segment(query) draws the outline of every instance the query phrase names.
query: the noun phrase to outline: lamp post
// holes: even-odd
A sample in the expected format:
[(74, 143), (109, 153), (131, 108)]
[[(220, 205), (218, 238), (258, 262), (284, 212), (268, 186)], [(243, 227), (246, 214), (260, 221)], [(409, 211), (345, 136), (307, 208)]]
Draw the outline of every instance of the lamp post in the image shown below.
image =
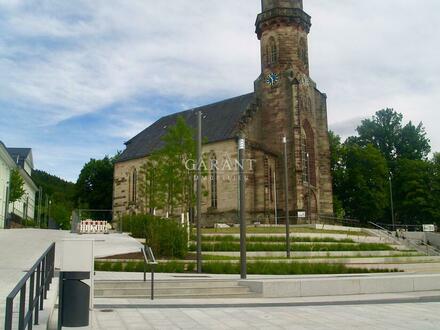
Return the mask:
[(245, 144), (245, 139), (243, 135), (238, 138), (239, 177), (240, 216), (240, 273), (241, 279), (246, 279), (247, 275), (246, 245), (246, 230), (245, 207), (245, 183), (244, 166)]
[(390, 171), (389, 177), (389, 181), (390, 195), (390, 199), (391, 213), (392, 223), (393, 231), (395, 231), (395, 223), (394, 206), (393, 198), (392, 183), (392, 174)]
[(286, 222), (285, 220), (286, 232), (286, 254), (287, 258), (290, 258), (290, 233), (289, 212), (289, 205), (288, 186), (289, 188), (288, 179), (288, 166), (287, 145), (287, 138), (285, 135), (282, 140), (282, 141), (284, 145), (284, 175), (285, 203), (285, 216)]
[(310, 171), (310, 156), (308, 152), (306, 154), (307, 176), (307, 185), (308, 189), (307, 198), (307, 215), (309, 224), (311, 224), (311, 190), (310, 186), (311, 186), (310, 180), (311, 182)]
[(197, 176), (196, 185), (197, 202), (196, 209), (197, 214), (196, 221), (197, 221), (196, 226), (197, 254), (196, 252), (197, 266), (197, 273), (202, 273), (201, 236), (201, 200), (202, 196), (201, 173), (202, 151), (202, 113), (200, 110), (197, 114), (197, 153), (197, 161), (196, 178)]

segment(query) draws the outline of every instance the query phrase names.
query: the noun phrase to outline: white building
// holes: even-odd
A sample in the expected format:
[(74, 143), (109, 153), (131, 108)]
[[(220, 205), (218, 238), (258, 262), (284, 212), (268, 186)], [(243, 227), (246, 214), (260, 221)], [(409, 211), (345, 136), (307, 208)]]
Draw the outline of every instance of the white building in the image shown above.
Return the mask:
[(25, 193), (20, 200), (9, 204), (9, 212), (15, 216), (23, 219), (34, 220), (35, 215), (36, 195), (38, 188), (31, 178), (32, 172), (34, 168), (32, 152), (32, 149), (28, 148), (7, 148), (8, 152), (18, 168), (21, 175), (24, 180), (24, 187)]
[(9, 187), (10, 173), (12, 169), (16, 167), (15, 163), (8, 151), (5, 145), (0, 141), (0, 229), (4, 229), (7, 210), (8, 197), (9, 193)]

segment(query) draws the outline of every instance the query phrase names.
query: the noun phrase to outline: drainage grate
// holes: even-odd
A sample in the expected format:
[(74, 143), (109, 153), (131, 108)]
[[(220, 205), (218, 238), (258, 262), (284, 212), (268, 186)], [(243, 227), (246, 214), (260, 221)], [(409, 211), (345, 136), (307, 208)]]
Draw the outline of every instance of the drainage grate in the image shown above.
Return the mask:
[(106, 313), (111, 313), (115, 311), (112, 309), (103, 309), (98, 311), (101, 311), (99, 312)]

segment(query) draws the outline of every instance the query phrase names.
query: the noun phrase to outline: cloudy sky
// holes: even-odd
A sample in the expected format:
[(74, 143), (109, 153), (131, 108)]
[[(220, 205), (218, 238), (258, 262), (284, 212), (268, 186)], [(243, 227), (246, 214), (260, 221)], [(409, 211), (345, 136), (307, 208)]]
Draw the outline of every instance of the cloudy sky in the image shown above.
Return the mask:
[[(68, 0), (0, 0), (0, 138), (7, 146), (24, 146), (33, 148), (36, 167), (75, 182), (83, 164), (91, 158), (99, 158), (123, 149), (124, 142), (163, 115), (252, 91), (253, 81), (259, 74), (259, 44), (254, 32), (254, 22), (260, 7), (260, 0)], [(440, 0), (304, 0), (305, 10), (312, 16), (313, 24), (310, 36), (310, 53), (311, 75), (321, 90), (327, 93), (330, 128), (345, 136), (352, 134), (360, 120), (385, 107), (391, 107), (404, 114), (406, 120), (425, 123), (434, 150), (440, 150), (440, 19)]]

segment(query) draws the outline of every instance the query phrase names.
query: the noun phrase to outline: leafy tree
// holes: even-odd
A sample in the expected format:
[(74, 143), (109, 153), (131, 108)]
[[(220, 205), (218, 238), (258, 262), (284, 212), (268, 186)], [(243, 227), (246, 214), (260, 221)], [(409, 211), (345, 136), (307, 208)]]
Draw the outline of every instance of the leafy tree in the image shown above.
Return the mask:
[(149, 159), (141, 168), (141, 195), (144, 200), (145, 208), (150, 212), (156, 208), (160, 208), (172, 215), (176, 209), (182, 210), (183, 209), (189, 210), (192, 206), (194, 202), (194, 195), (193, 190), (194, 184), (193, 173), (186, 168), (186, 164), (187, 160), (195, 159), (195, 149), (194, 132), (186, 123), (183, 117), (178, 117), (175, 125), (170, 127), (163, 139), (165, 144), (163, 148), (152, 154)]
[(344, 148), (341, 142), (341, 138), (333, 132), (329, 130), (329, 138), (331, 157), (331, 170), (333, 181), (333, 200), (334, 212), (337, 218), (343, 218), (345, 215), (345, 213), (341, 199), (341, 193), (343, 190), (343, 180), (344, 176), (343, 161)]
[(438, 181), (439, 179), (437, 170), (435, 168), (435, 163), (419, 160), (402, 159), (397, 162), (393, 183), (395, 192), (396, 212), (397, 220), (406, 224), (422, 224), (438, 220), (439, 216), (438, 205)]
[(100, 160), (92, 159), (87, 163), (84, 166), (76, 183), (76, 196), (78, 203), (85, 207), (93, 209), (103, 209), (108, 210), (112, 209), (113, 172), (113, 159), (107, 156)]
[(402, 128), (396, 148), (397, 154), (400, 158), (404, 158), (412, 160), (426, 160), (429, 153), (431, 151), (430, 142), (426, 135), (427, 135), (425, 129), (421, 122), (416, 126), (413, 125), (411, 121)]
[(416, 160), (426, 159), (430, 151), (429, 139), (426, 137), (426, 133), (422, 123), (415, 127), (411, 121), (403, 127), (403, 115), (391, 109), (387, 108), (379, 111), (370, 119), (365, 119), (357, 129), (359, 137), (352, 137), (350, 140), (360, 145), (366, 146), (367, 144), (371, 144), (379, 150), (380, 150), (391, 166), (394, 160), (400, 158), (404, 158)]
[(365, 223), (369, 221), (375, 221), (382, 219), (385, 210), (388, 205), (388, 168), (387, 163), (381, 152), (371, 145), (364, 146), (353, 145), (345, 145), (342, 161), (343, 170), (340, 185), (336, 192), (341, 201), (347, 216), (351, 218), (359, 219)]
[(10, 191), (9, 200), (12, 204), (13, 203), (21, 199), (25, 193), (24, 184), (24, 180), (21, 175), (18, 169), (13, 169), (10, 174)]

